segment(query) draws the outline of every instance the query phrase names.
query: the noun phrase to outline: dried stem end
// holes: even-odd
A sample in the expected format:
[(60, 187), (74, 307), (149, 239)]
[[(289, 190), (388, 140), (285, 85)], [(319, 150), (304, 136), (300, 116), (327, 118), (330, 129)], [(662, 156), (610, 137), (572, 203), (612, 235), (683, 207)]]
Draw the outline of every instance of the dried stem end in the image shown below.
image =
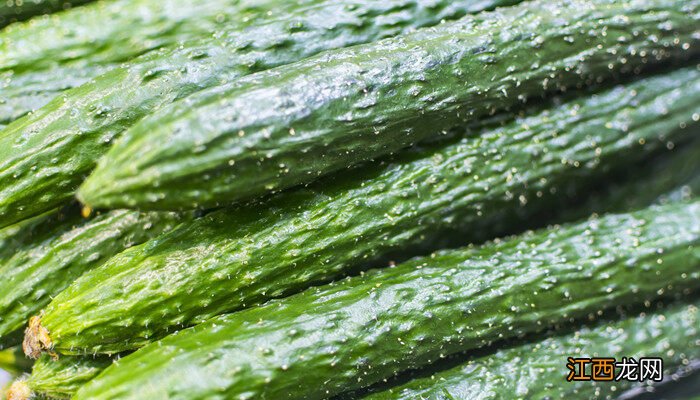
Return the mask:
[(28, 326), (25, 331), (25, 337), (22, 345), (24, 353), (30, 358), (37, 359), (44, 352), (48, 353), (52, 358), (56, 359), (58, 358), (57, 354), (53, 351), (53, 345), (48, 330), (41, 325), (41, 316), (35, 316), (30, 318)]

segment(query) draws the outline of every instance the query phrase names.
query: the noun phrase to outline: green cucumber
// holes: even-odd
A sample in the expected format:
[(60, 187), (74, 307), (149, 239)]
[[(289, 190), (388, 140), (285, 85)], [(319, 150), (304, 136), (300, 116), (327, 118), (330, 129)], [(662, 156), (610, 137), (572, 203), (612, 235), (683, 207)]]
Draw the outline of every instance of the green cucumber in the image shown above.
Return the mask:
[[(437, 24), (444, 19), (454, 19), (468, 13), (496, 6), (515, 3), (520, 0), (388, 0), (379, 2), (372, 0), (305, 0), (301, 2), (276, 2), (275, 6), (243, 24), (233, 24), (215, 37), (177, 47), (152, 52), (137, 61), (112, 70), (84, 85), (65, 92), (41, 109), (9, 125), (0, 134), (0, 227), (60, 206), (73, 197), (78, 186), (110, 146), (110, 142), (125, 129), (146, 115), (161, 107), (196, 91), (232, 80), (242, 75), (299, 60), (328, 49), (369, 42), (424, 26)], [(49, 172), (42, 174), (31, 173), (32, 167)]]
[(663, 309), (645, 312), (637, 317), (597, 324), (593, 327), (583, 326), (574, 332), (561, 333), (538, 341), (498, 349), (489, 355), (472, 357), (462, 365), (425, 377), (411, 381), (403, 385), (362, 397), (366, 400), (422, 399), (429, 400), (543, 399), (615, 399), (623, 390), (640, 384), (624, 380), (609, 382), (575, 381), (568, 382), (561, 378), (569, 372), (565, 365), (568, 357), (612, 357), (620, 361), (622, 357), (659, 357), (663, 359), (664, 376), (669, 376), (690, 362), (700, 360), (700, 317), (698, 313), (699, 301), (688, 304), (674, 304)]
[(13, 22), (26, 20), (33, 17), (69, 9), (74, 6), (80, 5), (95, 0), (8, 0), (0, 2), (0, 28), (1, 28)]
[(86, 271), (99, 265), (115, 254), (131, 246), (139, 244), (173, 227), (182, 217), (172, 213), (141, 213), (123, 210), (115, 211), (85, 219), (76, 210), (70, 209), (66, 216), (61, 212), (28, 223), (15, 233), (11, 256), (0, 260), (0, 315), (0, 348), (21, 343), (21, 330), (31, 316), (37, 313), (76, 278)]
[[(646, 180), (644, 185), (637, 181), (631, 181), (614, 185), (603, 193), (609, 195), (614, 208), (621, 207), (638, 207), (643, 205), (642, 201), (657, 199), (662, 202), (684, 200), (691, 195), (688, 188), (692, 188), (697, 194), (698, 186), (694, 180), (691, 185), (687, 185), (694, 177), (696, 181), (700, 170), (700, 157), (696, 157), (700, 151), (700, 141), (693, 147), (684, 148), (680, 154), (667, 155), (651, 165), (641, 166), (639, 173), (634, 175), (644, 176)], [(30, 377), (30, 381), (40, 381), (40, 384), (31, 385), (33, 391), (38, 392), (45, 391), (50, 384), (54, 392), (59, 389), (63, 392), (68, 392), (67, 386), (72, 393), (75, 389), (93, 378), (109, 365), (103, 362), (103, 357), (86, 356), (78, 362), (93, 371), (89, 375), (81, 374), (70, 375), (60, 374), (60, 380), (51, 377), (51, 374), (43, 374), (41, 380), (35, 376)], [(595, 207), (591, 209), (600, 211), (605, 203), (603, 196), (597, 195), (594, 202), (586, 202), (586, 206), (580, 207), (579, 214), (587, 214), (591, 204)], [(39, 364), (48, 361), (47, 356), (43, 356), (36, 362)], [(76, 359), (65, 355), (58, 360), (64, 361)], [(666, 194), (660, 195), (666, 190), (673, 195)], [(684, 193), (677, 197), (675, 193)], [(628, 199), (638, 199), (632, 202)]]
[(23, 379), (17, 381), (11, 386), (8, 398), (18, 400), (26, 400), (39, 396), (52, 399), (68, 399), (81, 387), (96, 376), (114, 362), (112, 358), (104, 356), (90, 357), (65, 357), (55, 360), (45, 355), (38, 359), (31, 370), (31, 375)]
[[(693, 192), (697, 193), (700, 188), (697, 183), (697, 178), (700, 174), (700, 142), (681, 150), (679, 154), (666, 154), (651, 165), (641, 165), (638, 173), (633, 177), (644, 176), (645, 180), (644, 185), (635, 180), (618, 183), (607, 189), (603, 194), (595, 197), (595, 201), (587, 202), (585, 206), (579, 208), (579, 214), (587, 214), (589, 210), (602, 210), (605, 204), (605, 196), (609, 196), (614, 209), (622, 209), (622, 207), (639, 207), (649, 200), (670, 201), (686, 200)], [(57, 374), (60, 379), (53, 378), (51, 374), (43, 373), (39, 379), (35, 376), (30, 377), (29, 381), (40, 382), (29, 385), (34, 392), (45, 392), (50, 385), (54, 393), (59, 390), (64, 393), (73, 393), (75, 389), (96, 376), (109, 364), (102, 361), (104, 357), (85, 356), (80, 358), (79, 364), (89, 368), (90, 374)], [(37, 362), (37, 368), (47, 369), (43, 366), (39, 366), (50, 359), (43, 355)], [(58, 359), (63, 362), (78, 358), (67, 356)], [(676, 193), (684, 194), (676, 197)]]
[(515, 106), (530, 97), (612, 77), (653, 62), (688, 56), (700, 50), (700, 1), (658, 0), (647, 1), (577, 0), (535, 0), (366, 45), (329, 52), (292, 64), (255, 74), (197, 94), (154, 113), (124, 133), (78, 190), (78, 198), (92, 208), (186, 209), (217, 206), (251, 198), (313, 180), (320, 176), (400, 149), (417, 141), (439, 137), (444, 130), (504, 108)]
[(106, 2), (97, 2), (65, 12), (53, 17), (17, 24), (0, 31), (0, 77), (2, 81), (2, 90), (0, 94), (0, 122), (8, 123), (46, 104), (63, 90), (78, 86), (112, 68), (154, 49), (176, 46), (181, 43), (210, 36), (214, 33), (242, 25), (247, 21), (261, 19), (269, 9), (275, 10), (276, 0), (163, 0), (159, 1), (139, 0), (119, 0)]
[(209, 36), (216, 31), (252, 18), (259, 18), (266, 10), (260, 8), (271, 8), (277, 4), (275, 0), (163, 0), (158, 1), (138, 0), (119, 0), (106, 2), (98, 2), (63, 13), (52, 18), (41, 19), (14, 25), (0, 32), (0, 72), (12, 72), (17, 75), (28, 72), (45, 70), (49, 76), (54, 75), (49, 70), (66, 65), (90, 66), (99, 65), (115, 65), (155, 49), (179, 44), (185, 41)]
[(445, 246), (446, 237), (457, 241), (459, 245), (513, 232), (514, 225), (539, 211), (568, 208), (567, 193), (586, 193), (588, 187), (607, 175), (607, 171), (645, 158), (669, 143), (692, 136), (700, 124), (692, 118), (700, 98), (700, 71), (694, 66), (567, 101), (552, 108), (536, 109), (524, 116), (472, 130), (446, 144), (413, 149), (391, 161), (380, 162), (297, 190), (285, 192), (264, 203), (220, 210), (127, 251), (81, 277), (46, 307), (42, 323), (52, 335), (52, 345), (61, 353), (117, 352), (136, 348), (181, 327), (193, 325), (218, 314), (237, 310), (305, 289), (312, 284), (336, 278), (354, 269), (384, 262), (394, 255), (420, 254)]
[[(700, 284), (700, 202), (653, 207), (628, 214), (613, 214), (579, 224), (559, 226), (487, 244), (482, 247), (443, 251), (398, 265), (309, 290), (265, 305), (218, 317), (155, 342), (121, 359), (79, 390), (73, 399), (134, 399), (138, 398), (199, 399), (224, 398), (247, 399), (322, 399), (375, 384), (406, 370), (423, 367), (442, 357), (489, 345), (493, 341), (516, 337), (623, 304), (636, 304), (664, 295), (686, 294)], [(170, 315), (177, 316), (177, 302), (173, 302)], [(180, 301), (188, 302), (188, 294), (182, 292)]]
[[(304, 15), (306, 26), (298, 26), (292, 33), (305, 30), (336, 30), (351, 34), (343, 24), (352, 23), (360, 30), (369, 29), (377, 31), (375, 38), (391, 36), (415, 27), (438, 24), (441, 19), (455, 19), (467, 14), (514, 4), (522, 0), (459, 0), (450, 2), (445, 0), (389, 0), (380, 4), (367, 0), (348, 0), (340, 4), (324, 0), (304, 0), (293, 2), (273, 0), (162, 0), (157, 2), (145, 0), (119, 0), (108, 2), (100, 2), (66, 12), (58, 16), (15, 25), (0, 32), (0, 72), (11, 71), (19, 74), (29, 71), (54, 68), (59, 65), (114, 65), (158, 48), (168, 47), (215, 34), (219, 40), (234, 40), (231, 32), (267, 24), (271, 33), (276, 34), (282, 22), (293, 26), (298, 20), (297, 11), (309, 14), (313, 8), (316, 15)], [(320, 19), (330, 16), (334, 11), (337, 19), (333, 21)], [(326, 47), (321, 42), (312, 45)], [(379, 14), (384, 15), (384, 20), (377, 18)], [(363, 27), (363, 22), (374, 26)], [(333, 39), (334, 33), (328, 32)]]

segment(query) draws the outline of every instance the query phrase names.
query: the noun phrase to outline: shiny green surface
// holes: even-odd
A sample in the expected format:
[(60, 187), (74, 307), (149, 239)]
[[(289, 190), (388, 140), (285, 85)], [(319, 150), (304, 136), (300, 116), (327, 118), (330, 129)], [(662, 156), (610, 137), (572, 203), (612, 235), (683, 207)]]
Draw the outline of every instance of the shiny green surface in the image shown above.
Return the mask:
[(0, 3), (0, 28), (1, 28), (13, 22), (25, 20), (33, 17), (69, 9), (74, 6), (77, 6), (95, 0), (5, 0)]
[(117, 0), (99, 2), (71, 10), (52, 17), (14, 25), (0, 32), (0, 72), (12, 72), (17, 75), (33, 71), (46, 70), (65, 65), (85, 67), (101, 65), (111, 65), (129, 60), (150, 50), (176, 45), (184, 41), (206, 37), (219, 30), (230, 28), (244, 19), (259, 18), (262, 12), (259, 7), (272, 7), (277, 0)]
[(406, 384), (363, 397), (366, 400), (408, 399), (413, 400), (564, 399), (614, 399), (626, 389), (639, 384), (624, 380), (613, 382), (566, 382), (563, 378), (569, 373), (565, 366), (567, 357), (613, 357), (620, 361), (622, 357), (661, 357), (664, 361), (665, 377), (669, 376), (691, 361), (700, 361), (700, 322), (698, 312), (699, 301), (695, 301), (690, 304), (675, 304), (663, 309), (650, 310), (636, 317), (584, 326), (572, 333), (559, 334), (537, 342), (500, 348), (491, 354), (480, 357), (473, 357), (460, 366), (412, 381)]
[[(692, 137), (698, 128), (692, 116), (700, 100), (700, 70), (690, 67), (579, 98), (572, 98), (551, 108), (533, 109), (521, 117), (470, 131), (449, 143), (409, 151), (395, 159), (330, 178), (308, 187), (283, 193), (265, 203), (221, 210), (123, 253), (78, 280), (49, 304), (42, 320), (59, 352), (116, 352), (140, 346), (184, 326), (192, 325), (218, 314), (249, 307), (269, 299), (304, 290), (312, 284), (334, 279), (358, 267), (383, 263), (388, 259), (425, 253), (445, 246), (445, 241), (461, 245), (514, 232), (518, 223), (534, 214), (568, 207), (569, 191), (580, 196), (589, 192), (586, 187), (607, 177), (607, 171), (643, 159), (676, 140)], [(655, 187), (647, 192), (665, 193), (670, 187)]]
[[(7, 124), (41, 107), (65, 90), (83, 83), (92, 76), (96, 76), (109, 70), (109, 66), (91, 65), (92, 66), (78, 67), (60, 66), (48, 71), (44, 70), (16, 75), (9, 73), (0, 73), (0, 123)], [(0, 130), (5, 128), (1, 125)]]
[[(288, 17), (295, 18), (293, 11), (320, 8), (317, 12), (318, 19), (307, 15), (308, 22), (315, 22), (316, 30), (322, 23), (328, 28), (350, 22), (360, 27), (362, 18), (370, 24), (381, 12), (387, 19), (381, 38), (418, 26), (437, 24), (441, 17), (451, 19), (471, 13), (513, 4), (521, 0), (459, 0), (450, 2), (442, 0), (389, 0), (378, 6), (367, 0), (352, 0), (333, 5), (336, 16), (324, 12), (323, 7), (330, 7), (332, 2), (319, 0), (303, 0), (289, 3), (277, 0), (164, 0), (157, 1), (137, 0), (118, 0), (96, 3), (66, 12), (54, 17), (15, 25), (0, 32), (0, 72), (11, 71), (21, 73), (69, 64), (74, 66), (109, 65), (129, 60), (150, 50), (175, 45), (189, 40), (206, 38), (215, 33), (220, 39), (227, 40), (227, 31), (236, 31), (249, 25), (257, 26), (261, 21), (268, 25), (279, 24)], [(354, 12), (352, 8), (360, 8), (359, 12)], [(296, 20), (286, 21), (293, 25)]]
[(215, 318), (144, 347), (111, 366), (75, 394), (75, 399), (120, 399), (155, 398), (182, 399), (321, 399), (377, 383), (405, 370), (422, 367), (451, 354), (485, 346), (492, 342), (536, 331), (620, 304), (637, 304), (664, 294), (680, 293), (700, 285), (700, 201), (689, 204), (654, 207), (630, 214), (609, 215), (579, 224), (559, 226), (490, 243), (480, 247), (445, 251), (328, 285), (310, 289), (298, 295), (239, 312)]
[(57, 360), (53, 360), (47, 356), (42, 356), (35, 363), (32, 369), (31, 374), (26, 381), (29, 387), (35, 394), (61, 399), (67, 399), (86, 383), (96, 376), (113, 362), (111, 358), (104, 356), (90, 357), (92, 356), (80, 357), (62, 357)]
[[(201, 89), (218, 85), (246, 74), (299, 60), (324, 50), (368, 42), (436, 23), (444, 19), (454, 19), (468, 13), (499, 5), (511, 4), (519, 0), (458, 1), (438, 0), (349, 0), (341, 2), (330, 0), (306, 0), (299, 2), (280, 2), (272, 9), (255, 9), (253, 1), (248, 1), (249, 10), (228, 28), (218, 31), (213, 37), (174, 48), (170, 47), (153, 52), (138, 60), (106, 73), (79, 87), (64, 92), (44, 107), (6, 127), (0, 134), (0, 227), (56, 207), (72, 198), (77, 187), (121, 132), (149, 113)], [(8, 102), (10, 111), (15, 116), (21, 112)], [(31, 174), (31, 168), (39, 168), (44, 174)], [(25, 92), (27, 86), (23, 84), (14, 91)], [(31, 97), (25, 101), (32, 103), (42, 100)]]
[[(568, 216), (587, 214), (589, 210), (599, 212), (606, 209), (628, 207), (634, 208), (654, 200), (661, 202), (687, 200), (695, 194), (700, 193), (700, 155), (700, 141), (696, 144), (689, 145), (661, 157), (650, 166), (640, 167), (632, 177), (625, 177), (625, 181), (615, 184), (583, 205), (576, 207), (577, 212), (569, 212)], [(88, 354), (87, 358), (66, 356), (60, 358), (61, 363), (44, 366), (50, 360), (44, 355), (37, 363), (37, 367), (46, 372), (40, 375), (32, 376), (29, 381), (34, 391), (43, 392), (50, 387), (53, 392), (72, 393), (80, 386), (96, 376), (110, 364), (102, 361), (103, 357), (95, 359)], [(64, 365), (74, 362), (80, 366), (75, 374), (62, 369), (60, 374), (53, 373), (52, 365)], [(628, 179), (644, 177), (644, 184), (637, 180)], [(16, 353), (24, 358), (20, 348)], [(0, 353), (0, 368), (3, 365), (1, 361), (3, 353)]]
[(0, 32), (0, 122), (7, 123), (43, 106), (64, 90), (81, 85), (89, 80), (140, 55), (159, 48), (176, 46), (184, 42), (210, 37), (215, 33), (238, 28), (242, 22), (261, 18), (266, 9), (274, 6), (277, 0), (118, 0), (97, 2), (62, 13), (51, 18), (36, 19), (25, 23), (12, 25)]
[(127, 131), (102, 160), (78, 191), (78, 199), (93, 207), (134, 207), (144, 209), (177, 209), (215, 206), (250, 198), (313, 180), (320, 176), (397, 150), (418, 141), (441, 136), (441, 131), (559, 89), (579, 87), (671, 58), (690, 56), (700, 49), (697, 27), (700, 23), (700, 0), (564, 1), (537, 0), (473, 16), (375, 43), (327, 52), (303, 61), (244, 77), (227, 85), (203, 91), (151, 115)]
[(82, 218), (78, 210), (70, 209), (68, 211), (52, 214), (20, 226), (11, 237), (12, 242), (8, 247), (11, 252), (0, 260), (0, 347), (19, 344), (18, 334), (31, 316), (37, 313), (76, 278), (86, 271), (99, 265), (126, 248), (139, 244), (171, 228), (180, 221), (180, 217), (171, 213), (142, 213), (122, 210), (110, 212), (87, 219)]

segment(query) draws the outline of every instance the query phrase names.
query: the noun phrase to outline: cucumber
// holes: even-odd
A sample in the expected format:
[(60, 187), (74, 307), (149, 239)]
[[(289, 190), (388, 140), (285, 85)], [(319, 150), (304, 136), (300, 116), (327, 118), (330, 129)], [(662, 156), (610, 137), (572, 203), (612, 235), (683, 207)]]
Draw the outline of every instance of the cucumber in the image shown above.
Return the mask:
[[(439, 23), (441, 18), (454, 19), (472, 13), (517, 3), (522, 0), (390, 0), (380, 4), (367, 0), (348, 0), (341, 4), (333, 4), (327, 0), (305, 0), (294, 2), (274, 0), (164, 0), (156, 2), (144, 0), (118, 0), (109, 2), (100, 2), (66, 12), (54, 18), (37, 20), (15, 25), (0, 32), (0, 72), (11, 71), (17, 73), (54, 68), (60, 65), (112, 65), (132, 59), (151, 50), (175, 45), (216, 34), (218, 39), (226, 41), (235, 40), (234, 33), (247, 28), (268, 25), (271, 35), (284, 24), (292, 25), (299, 20), (298, 11), (303, 11), (308, 30), (338, 30), (342, 36), (352, 33), (343, 24), (352, 23), (360, 30), (375, 30), (375, 38), (391, 36), (409, 29)], [(322, 21), (332, 12), (336, 13), (337, 21)], [(290, 33), (304, 31), (303, 27), (299, 27)], [(351, 43), (357, 43), (359, 39), (347, 39)], [(363, 20), (372, 27), (362, 27)], [(322, 43), (312, 43), (316, 46), (326, 47)], [(381, 12), (386, 19), (376, 18)], [(336, 33), (327, 32), (332, 39)], [(254, 36), (247, 36), (244, 40), (249, 41)], [(315, 15), (308, 14), (314, 9)]]
[[(110, 142), (126, 128), (144, 116), (165, 105), (203, 88), (215, 86), (245, 74), (299, 60), (327, 49), (368, 42), (461, 16), (485, 8), (514, 3), (520, 0), (389, 0), (380, 2), (367, 0), (305, 0), (301, 2), (276, 2), (273, 10), (266, 9), (263, 16), (250, 19), (247, 25), (221, 31), (221, 36), (178, 47), (152, 52), (138, 61), (110, 71), (83, 86), (65, 92), (41, 109), (9, 125), (0, 135), (0, 227), (57, 207), (72, 198), (78, 186), (110, 146)], [(30, 172), (32, 167), (55, 172), (38, 175)]]
[(240, 26), (243, 21), (258, 19), (278, 2), (271, 0), (171, 0), (159, 1), (137, 0), (119, 0), (106, 2), (98, 2), (62, 13), (52, 18), (40, 19), (13, 25), (0, 32), (0, 76), (3, 90), (0, 96), (0, 122), (8, 123), (46, 104), (62, 91), (82, 84), (90, 79), (140, 55), (159, 48), (176, 46), (180, 43), (210, 36), (215, 32)]
[[(74, 399), (126, 399), (137, 398), (200, 399), (223, 398), (250, 399), (321, 399), (368, 386), (407, 370), (422, 367), (452, 354), (489, 345), (493, 341), (520, 336), (622, 304), (637, 304), (663, 295), (685, 294), (700, 284), (700, 201), (687, 204), (659, 206), (628, 214), (613, 214), (582, 223), (555, 227), (472, 248), (445, 251), (329, 285), (313, 288), (294, 296), (210, 320), (139, 349), (108, 368), (76, 393)], [(180, 301), (188, 302), (188, 295), (182, 292)], [(178, 315), (175, 301), (170, 315)], [(313, 376), (313, 385), (305, 381)]]
[(0, 28), (1, 28), (13, 22), (25, 20), (36, 16), (53, 13), (63, 10), (69, 9), (74, 6), (80, 5), (94, 0), (7, 0), (0, 3)]
[(52, 18), (40, 19), (14, 25), (0, 32), (0, 72), (12, 72), (17, 75), (32, 71), (48, 70), (67, 65), (83, 66), (106, 65), (115, 65), (158, 48), (177, 45), (181, 42), (208, 36), (220, 29), (235, 25), (248, 18), (258, 18), (266, 11), (259, 8), (272, 8), (277, 2), (273, 0), (163, 0), (159, 1), (137, 0), (118, 0), (105, 2), (98, 2), (62, 13)]
[(90, 357), (65, 357), (55, 360), (48, 356), (41, 356), (34, 364), (29, 376), (16, 382), (11, 386), (9, 399), (25, 400), (39, 396), (52, 399), (68, 399), (82, 386), (96, 376), (114, 362), (112, 358), (104, 356)]
[[(645, 201), (657, 200), (661, 202), (686, 200), (700, 189), (696, 178), (700, 175), (700, 142), (694, 145), (683, 149), (677, 154), (664, 155), (650, 165), (640, 166), (640, 170), (633, 177), (644, 176), (646, 180), (644, 185), (635, 180), (613, 185), (604, 192), (594, 197), (595, 201), (588, 202), (582, 207), (578, 206), (579, 214), (587, 214), (589, 210), (601, 210), (605, 204), (604, 197), (609, 195), (614, 207), (640, 207)], [(55, 378), (53, 373), (42, 373), (38, 378), (35, 373), (27, 381), (33, 392), (44, 393), (50, 386), (54, 393), (59, 390), (63, 393), (72, 394), (79, 387), (96, 376), (111, 363), (104, 362), (105, 357), (95, 357), (91, 356), (81, 357), (62, 356), (57, 365), (67, 362), (74, 363), (81, 366), (76, 374), (56, 374), (59, 379)], [(51, 360), (48, 356), (42, 356), (35, 364), (44, 371), (49, 371), (49, 367), (44, 365)], [(89, 374), (79, 373), (88, 369)], [(662, 194), (666, 189), (668, 194)], [(682, 196), (675, 195), (682, 192)]]
[(143, 242), (171, 228), (180, 221), (180, 216), (172, 213), (141, 213), (124, 210), (113, 211), (90, 219), (83, 219), (78, 210), (70, 209), (64, 213), (59, 212), (25, 225), (14, 236), (12, 256), (0, 260), (0, 309), (0, 347), (21, 344), (21, 330), (31, 316), (37, 313), (76, 278), (89, 269), (99, 265), (115, 254), (129, 247)]
[(622, 357), (659, 357), (663, 359), (664, 376), (668, 377), (692, 361), (700, 361), (700, 342), (698, 342), (700, 322), (698, 313), (699, 301), (695, 300), (690, 304), (674, 304), (663, 309), (645, 312), (636, 317), (589, 326), (583, 326), (574, 332), (561, 333), (538, 341), (498, 349), (487, 355), (471, 357), (462, 365), (382, 391), (361, 397), (366, 400), (415, 399), (447, 400), (490, 399), (572, 399), (615, 399), (624, 389), (639, 385), (625, 380), (615, 382), (567, 381), (561, 378), (569, 372), (565, 366), (567, 357), (613, 357), (620, 361)]
[[(175, 330), (198, 323), (220, 313), (233, 311), (305, 289), (310, 285), (333, 279), (355, 269), (386, 262), (393, 257), (423, 254), (444, 246), (478, 241), (513, 232), (514, 226), (538, 212), (567, 208), (567, 193), (584, 193), (613, 167), (628, 167), (630, 162), (643, 159), (671, 143), (692, 136), (700, 124), (692, 119), (700, 98), (700, 71), (694, 66), (566, 101), (551, 108), (535, 108), (525, 115), (502, 123), (499, 118), (480, 129), (462, 130), (462, 137), (447, 143), (412, 150), (394, 159), (326, 179), (312, 186), (286, 192), (266, 202), (218, 211), (127, 251), (81, 277), (46, 307), (42, 323), (51, 334), (52, 346), (61, 353), (118, 352), (138, 347)], [(457, 243), (445, 243), (447, 238)]]
[[(641, 166), (639, 173), (633, 176), (645, 176), (646, 180), (644, 185), (637, 181), (631, 181), (614, 185), (605, 191), (603, 195), (608, 195), (614, 207), (639, 207), (646, 201), (657, 199), (662, 202), (688, 200), (687, 197), (692, 195), (689, 188), (697, 193), (699, 189), (696, 181), (700, 171), (700, 157), (696, 157), (700, 151), (700, 142), (694, 145), (684, 149), (678, 154), (666, 155), (650, 165)], [(57, 374), (60, 379), (53, 378), (51, 373), (43, 373), (40, 378), (33, 376), (29, 378), (29, 382), (40, 382), (29, 385), (33, 391), (41, 393), (50, 385), (55, 393), (58, 389), (65, 393), (72, 393), (80, 386), (96, 376), (110, 364), (104, 362), (105, 358), (89, 356), (83, 357), (75, 357), (65, 356), (58, 359), (62, 362), (72, 362), (85, 367), (78, 370), (89, 368), (90, 374)], [(579, 206), (579, 214), (587, 214), (590, 206), (594, 206), (593, 210), (603, 210), (605, 196), (598, 194), (593, 202), (587, 202), (583, 207)], [(48, 356), (42, 356), (37, 362), (37, 368), (48, 371), (43, 364), (49, 361)], [(670, 194), (661, 194), (666, 189)], [(676, 197), (676, 193), (684, 194)], [(691, 185), (686, 184), (692, 181)], [(628, 199), (638, 199), (633, 201)]]
[(504, 108), (515, 106), (529, 97), (611, 77), (665, 59), (688, 56), (700, 49), (700, 1), (656, 0), (649, 1), (575, 0), (535, 0), (371, 44), (325, 53), (300, 62), (245, 77), (231, 83), (199, 93), (163, 109), (129, 129), (109, 151), (77, 192), (79, 200), (93, 208), (183, 209), (218, 206), (311, 181), (317, 177), (381, 155), (391, 153), (418, 141), (441, 135), (441, 131)]

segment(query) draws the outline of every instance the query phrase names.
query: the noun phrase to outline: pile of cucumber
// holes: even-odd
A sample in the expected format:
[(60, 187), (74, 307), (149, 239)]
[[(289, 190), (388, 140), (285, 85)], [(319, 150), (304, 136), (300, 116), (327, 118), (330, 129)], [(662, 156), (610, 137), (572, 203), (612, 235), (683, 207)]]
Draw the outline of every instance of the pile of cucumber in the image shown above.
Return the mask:
[(685, 387), (700, 367), (700, 141), (700, 63), (700, 0), (213, 0), (106, 0), (102, 1), (10, 0), (0, 4), (0, 370), (13, 377), (2, 393), (8, 399), (300, 399), (626, 399), (659, 389), (655, 379), (566, 380), (571, 357), (662, 358), (663, 390)]

